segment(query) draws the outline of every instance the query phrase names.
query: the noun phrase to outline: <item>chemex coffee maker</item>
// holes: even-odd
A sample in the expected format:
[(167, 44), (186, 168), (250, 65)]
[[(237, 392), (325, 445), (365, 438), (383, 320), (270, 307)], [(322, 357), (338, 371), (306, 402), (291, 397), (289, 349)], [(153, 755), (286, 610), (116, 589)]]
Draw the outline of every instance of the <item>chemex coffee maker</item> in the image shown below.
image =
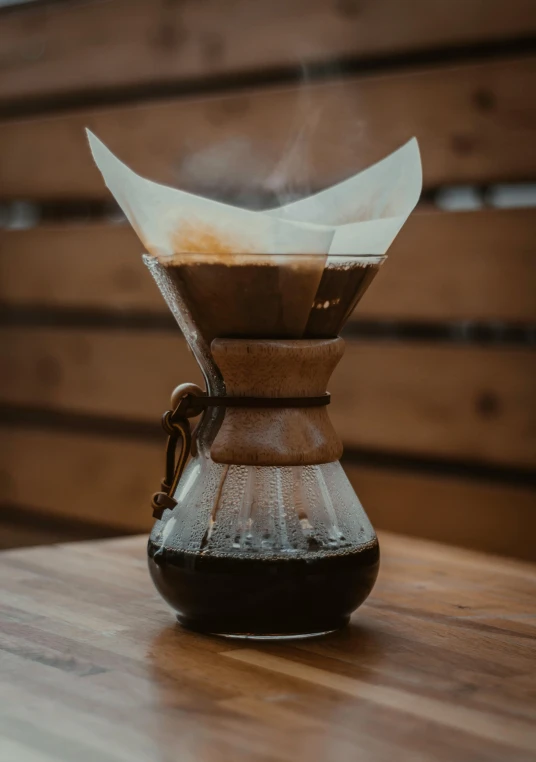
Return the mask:
[(422, 184), (418, 147), (415, 139), (368, 170), (325, 192), (265, 213), (234, 208), (144, 180), (123, 165), (91, 134), (92, 153), (107, 183), (147, 249), (144, 260), (183, 333), (203, 373), (205, 389), (184, 380), (173, 393), (162, 423), (168, 435), (164, 479), (151, 499), (155, 523), (148, 542), (149, 569), (155, 586), (186, 628), (230, 637), (287, 638), (321, 635), (341, 627), (372, 590), (379, 569), (379, 547), (375, 532), (340, 464), (342, 445), (329, 419), (329, 378), (345, 352), (339, 333), (385, 259), (385, 253), (417, 201)]

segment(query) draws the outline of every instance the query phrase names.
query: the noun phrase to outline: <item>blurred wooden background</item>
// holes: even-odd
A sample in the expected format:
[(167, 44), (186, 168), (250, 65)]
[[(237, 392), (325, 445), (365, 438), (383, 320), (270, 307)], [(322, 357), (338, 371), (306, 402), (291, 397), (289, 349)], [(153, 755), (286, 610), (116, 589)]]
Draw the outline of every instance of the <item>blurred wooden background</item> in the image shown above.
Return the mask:
[[(345, 442), (345, 467), (375, 526), (524, 558), (536, 558), (536, 209), (496, 207), (503, 185), (522, 184), (521, 196), (536, 179), (536, 2), (529, 0), (114, 0), (30, 2), (0, 10), (0, 296), (2, 372), (0, 378), (0, 545), (149, 530), (152, 523), (149, 499), (162, 477), (164, 442), (158, 420), (176, 383), (199, 379), (196, 367), (140, 259), (141, 244), (122, 221), (90, 157), (83, 127), (89, 127), (136, 171), (158, 181), (257, 208), (324, 187), (364, 168), (416, 134), (422, 150), (425, 186), (422, 203), (391, 250), (389, 259), (346, 330), (347, 353), (331, 385), (333, 420)], [(469, 198), (471, 210), (444, 211), (451, 198)]]

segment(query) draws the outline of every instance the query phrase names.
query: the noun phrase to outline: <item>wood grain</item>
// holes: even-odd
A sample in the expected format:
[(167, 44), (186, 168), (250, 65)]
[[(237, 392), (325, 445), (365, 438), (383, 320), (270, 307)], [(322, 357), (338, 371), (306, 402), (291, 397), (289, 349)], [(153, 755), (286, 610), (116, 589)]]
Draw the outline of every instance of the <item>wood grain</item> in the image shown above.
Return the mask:
[(459, 320), (528, 322), (536, 319), (536, 301), (533, 297), (536, 289), (536, 209), (519, 209), (450, 213), (414, 213), (391, 248), (386, 262), (354, 314), (354, 318), (430, 321), (454, 321)]
[(294, 86), (242, 91), (233, 95), (164, 100), (100, 110), (79, 111), (0, 124), (1, 165), (0, 198), (68, 199), (79, 198), (111, 198), (91, 158), (84, 130), (87, 126), (137, 172), (153, 180), (210, 195), (233, 198), (236, 202), (253, 203), (269, 189), (287, 200), (289, 192), (301, 194), (338, 182), (384, 156), (416, 134), (422, 151), (425, 186), (455, 183), (532, 180), (536, 173), (534, 145), (535, 104), (526, 94), (536, 88), (536, 58), (527, 58), (344, 79), (298, 88)]
[[(450, 213), (414, 213), (390, 250), (388, 259), (352, 318), (432, 321), (437, 320), (498, 320), (514, 322), (536, 321), (536, 212), (530, 209)], [(164, 313), (168, 309), (141, 261), (141, 245), (129, 226), (95, 225), (91, 226), (40, 227), (24, 231), (0, 231), (0, 303), (14, 306)]]
[(236, 0), (231, 4), (210, 0), (202, 5), (192, 0), (176, 5), (159, 0), (114, 0), (104, 3), (24, 7), (3, 17), (0, 38), (0, 99), (17, 99), (62, 93), (91, 91), (167, 81), (183, 81), (218, 75), (256, 71), (342, 57), (363, 57), (522, 36), (536, 31), (536, 12), (532, 0), (487, 0), (485, 14), (478, 0), (454, 0), (455, 11), (451, 0), (405, 0), (364, 0), (337, 4), (331, 0), (263, 0), (252, 5), (246, 0)]
[(375, 527), (415, 537), (419, 537), (478, 550), (536, 561), (536, 551), (533, 540), (536, 530), (536, 489), (456, 476), (449, 477), (426, 471), (366, 467), (343, 461), (346, 473)]
[[(340, 459), (343, 447), (329, 417), (327, 407), (281, 408), (272, 409), (231, 407), (226, 409), (223, 420), (210, 449), (212, 459), (218, 463), (260, 466), (290, 466), (329, 463)], [(227, 395), (239, 397), (313, 397), (325, 394), (329, 380), (344, 353), (344, 340), (340, 339), (259, 341), (216, 339), (210, 344), (214, 359), (223, 376)]]
[[(118, 436), (89, 435), (36, 428), (0, 427), (0, 504), (14, 506), (27, 506), (43, 517), (38, 523), (27, 518), (26, 537), (28, 542), (49, 516), (82, 521), (126, 531), (149, 531), (153, 523), (149, 502), (163, 475), (165, 441), (147, 441)], [(344, 462), (345, 470), (375, 527), (489, 552), (536, 561), (536, 552), (533, 539), (536, 531), (536, 491), (528, 487), (509, 485), (478, 479), (443, 476), (423, 471), (404, 471), (391, 468), (376, 468)]]
[(327, 758), (345, 762), (361, 758), (371, 762), (399, 758), (401, 750), (408, 759), (471, 762), (526, 762), (534, 758), (536, 706), (533, 699), (536, 578), (534, 566), (386, 534), (380, 536), (383, 554), (379, 581), (372, 595), (345, 630), (323, 639), (286, 644), (238, 644), (186, 632), (173, 623), (172, 614), (151, 587), (145, 563), (144, 537), (5, 552), (0, 555), (2, 623), (1, 633), (0, 731), (3, 746), (17, 762), (45, 762), (72, 759), (100, 762), (139, 762), (149, 759), (207, 762), (324, 762)]
[(70, 433), (36, 428), (24, 429), (1, 427), (0, 434), (2, 443), (0, 477), (2, 504), (27, 506), (42, 514), (89, 521), (130, 531), (149, 531), (153, 522), (150, 504), (151, 495), (157, 490), (164, 474), (165, 436), (163, 432), (161, 442), (146, 442), (128, 438)]
[[(332, 396), (329, 415), (345, 446), (363, 448), (530, 467), (536, 463), (534, 378), (536, 373), (536, 354), (531, 349), (490, 348), (422, 343), (347, 341), (345, 355), (328, 386)], [(0, 403), (157, 422), (169, 405), (170, 393), (179, 382), (202, 383), (196, 364), (178, 331), (163, 332), (51, 329), (3, 327), (0, 331), (0, 361), (4, 370), (0, 377)]]

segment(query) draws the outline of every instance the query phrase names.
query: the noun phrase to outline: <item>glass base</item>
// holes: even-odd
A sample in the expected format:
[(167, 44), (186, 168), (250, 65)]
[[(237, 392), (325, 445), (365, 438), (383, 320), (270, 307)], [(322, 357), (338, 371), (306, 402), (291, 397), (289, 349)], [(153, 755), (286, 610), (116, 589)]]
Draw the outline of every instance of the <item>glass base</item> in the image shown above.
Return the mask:
[(334, 622), (329, 625), (321, 627), (312, 631), (302, 632), (236, 632), (222, 631), (218, 628), (214, 628), (209, 625), (205, 626), (177, 615), (177, 621), (184, 628), (192, 631), (229, 639), (265, 641), (276, 641), (297, 640), (313, 638), (325, 636), (339, 630), (348, 624), (350, 617), (345, 618), (336, 623)]

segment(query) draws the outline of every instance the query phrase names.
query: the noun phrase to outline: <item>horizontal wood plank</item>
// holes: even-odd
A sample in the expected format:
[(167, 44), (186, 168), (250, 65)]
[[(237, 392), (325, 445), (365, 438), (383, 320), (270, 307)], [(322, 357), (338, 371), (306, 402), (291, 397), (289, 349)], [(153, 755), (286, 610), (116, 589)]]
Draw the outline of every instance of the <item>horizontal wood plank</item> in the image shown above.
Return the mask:
[(536, 105), (526, 94), (536, 90), (536, 57), (376, 76), (356, 77), (308, 86), (243, 91), (233, 95), (165, 100), (100, 110), (77, 111), (48, 117), (0, 123), (1, 170), (0, 175), (0, 198), (109, 198), (109, 194), (91, 158), (83, 127), (89, 127), (138, 173), (160, 182), (245, 203), (255, 203), (269, 191), (286, 201), (290, 195), (320, 188), (341, 180), (379, 159), (416, 134), (422, 150), (425, 186), (449, 183), (531, 180), (536, 176), (534, 144)]
[(331, 0), (256, 0), (235, 0), (231, 3), (210, 0), (200, 3), (195, 0), (172, 4), (163, 0), (114, 0), (105, 3), (97, 2), (30, 5), (3, 17), (0, 35), (0, 99), (19, 99), (50, 94), (90, 91), (161, 82), (175, 82), (289, 66), (341, 57), (366, 57), (524, 36), (536, 30), (536, 9), (532, 0), (487, 0), (484, 12), (480, 0), (365, 0), (342, 2)]
[(413, 214), (390, 249), (388, 259), (354, 314), (354, 318), (430, 321), (454, 321), (458, 320), (528, 322), (536, 320), (536, 209), (520, 209), (516, 210), (485, 210), (474, 212)]
[[(467, 346), (349, 341), (342, 361), (329, 385), (333, 398), (329, 413), (345, 446), (480, 461), (517, 466), (536, 465), (536, 402), (534, 396), (536, 353), (529, 349), (490, 349)], [(176, 384), (187, 381), (200, 382), (200, 371), (178, 332), (152, 332), (52, 329), (4, 327), (0, 332), (1, 362), (4, 371), (0, 377), (0, 403), (154, 421), (169, 407), (169, 395)]]
[(89, 521), (130, 531), (148, 531), (153, 523), (150, 500), (163, 475), (165, 435), (160, 442), (143, 442), (121, 438), (80, 435), (49, 430), (0, 427), (1, 446), (1, 501), (10, 505), (22, 505), (45, 514), (77, 520)]
[(528, 488), (504, 485), (466, 478), (440, 476), (424, 472), (362, 467), (345, 463), (346, 472), (375, 527), (395, 532), (488, 552), (506, 555), (536, 561), (536, 551), (533, 540), (536, 530), (536, 490)]
[[(474, 320), (481, 321), (530, 322), (536, 319), (536, 211), (530, 209), (449, 213), (414, 213), (391, 248), (388, 260), (354, 314), (354, 319), (382, 319), (428, 321)], [(96, 225), (56, 228), (39, 227), (24, 231), (0, 231), (0, 303), (14, 307), (112, 310), (163, 313), (168, 309), (140, 259), (141, 244), (129, 226)]]
[[(149, 501), (162, 476), (165, 443), (130, 440), (118, 437), (86, 436), (50, 430), (0, 427), (0, 486), (0, 502), (29, 506), (41, 514), (95, 522), (130, 531), (148, 531), (152, 524)], [(379, 528), (515, 557), (536, 560), (533, 538), (536, 530), (535, 491), (528, 488), (486, 483), (482, 481), (346, 464), (346, 471), (373, 524)]]

